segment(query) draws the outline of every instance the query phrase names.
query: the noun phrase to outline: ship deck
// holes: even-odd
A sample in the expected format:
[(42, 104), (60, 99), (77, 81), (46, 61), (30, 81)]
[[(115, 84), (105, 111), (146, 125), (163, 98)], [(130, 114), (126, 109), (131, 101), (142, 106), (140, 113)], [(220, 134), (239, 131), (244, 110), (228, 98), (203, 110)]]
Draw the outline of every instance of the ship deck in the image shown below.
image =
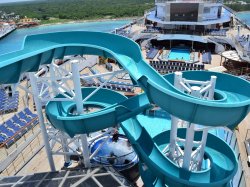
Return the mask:
[[(30, 158), (27, 163), (24, 167), (17, 171), (16, 171), (15, 167), (23, 163), (23, 157), (27, 157), (31, 154), (35, 147), (42, 145), (42, 138), (40, 134), (27, 147), (17, 158), (13, 163), (6, 171), (0, 174), (3, 176), (7, 176), (16, 174), (22, 176), (32, 174), (32, 173), (49, 172), (50, 168), (47, 160), (46, 153), (43, 146), (39, 151), (34, 157)], [(242, 167), (244, 177), (246, 181), (245, 182), (247, 187), (250, 187), (250, 169), (247, 164), (248, 157), (247, 156), (244, 144), (245, 139), (250, 138), (249, 128), (250, 114), (240, 123), (238, 130), (235, 131), (237, 138), (237, 145), (238, 143)], [(10, 148), (9, 149), (6, 155), (6, 150), (0, 149), (1, 160), (6, 159), (24, 140), (24, 138), (28, 138), (33, 133), (39, 131), (39, 126), (36, 126), (33, 131), (31, 131), (22, 139), (17, 143)], [(218, 67), (222, 66), (221, 55), (219, 54), (212, 54), (212, 59), (211, 64), (205, 64), (205, 69), (207, 70)], [(55, 162), (56, 170), (61, 170), (64, 163), (64, 158), (61, 156), (53, 156)], [(134, 36), (138, 35), (145, 27), (141, 25), (133, 25), (131, 29), (130, 34)], [(10, 113), (1, 116), (1, 123), (7, 119), (14, 114)], [(25, 106), (25, 104), (22, 97), (20, 97), (19, 105), (19, 109), (23, 109)], [(106, 70), (104, 66), (97, 65), (95, 68), (101, 72), (105, 72)], [(230, 35), (234, 35), (238, 32), (236, 29), (230, 29), (227, 34)], [(241, 34), (249, 34), (249, 30), (245, 29), (242, 29)], [(34, 108), (31, 97), (28, 104), (30, 108)], [(142, 53), (144, 58), (146, 59), (146, 52), (145, 48), (142, 48)], [(88, 69), (83, 69), (81, 74), (86, 74), (90, 73)], [(20, 95), (24, 96), (25, 95), (24, 91), (20, 90)], [(141, 92), (141, 89), (135, 89), (135, 92)], [(74, 167), (79, 164), (76, 162), (71, 166)], [(139, 182), (139, 186), (143, 186), (141, 182)], [(119, 79), (115, 78), (116, 81), (120, 81)], [(130, 81), (122, 80), (125, 82), (129, 82)], [(157, 60), (157, 56), (153, 60)], [(118, 69), (118, 65), (114, 67)]]

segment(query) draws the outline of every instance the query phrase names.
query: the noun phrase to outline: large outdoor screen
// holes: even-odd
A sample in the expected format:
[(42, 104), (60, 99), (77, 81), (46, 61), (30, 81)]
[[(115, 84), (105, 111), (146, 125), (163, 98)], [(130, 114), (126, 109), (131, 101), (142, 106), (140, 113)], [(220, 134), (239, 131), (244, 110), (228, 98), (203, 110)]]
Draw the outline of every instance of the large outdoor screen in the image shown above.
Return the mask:
[(196, 22), (198, 19), (198, 14), (199, 4), (197, 3), (171, 3), (170, 12), (170, 20), (173, 21), (189, 21)]

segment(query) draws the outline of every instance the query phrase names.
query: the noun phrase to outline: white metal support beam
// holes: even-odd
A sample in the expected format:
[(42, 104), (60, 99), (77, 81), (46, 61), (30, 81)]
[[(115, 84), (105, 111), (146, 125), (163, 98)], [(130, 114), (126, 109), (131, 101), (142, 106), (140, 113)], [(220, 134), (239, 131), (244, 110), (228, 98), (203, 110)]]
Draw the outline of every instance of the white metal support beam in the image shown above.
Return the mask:
[[(172, 115), (171, 118), (171, 123), (170, 140), (170, 147), (169, 145), (170, 153), (170, 157), (173, 157), (175, 153), (176, 142), (178, 126), (178, 118), (176, 118), (176, 117)], [(181, 87), (180, 83), (182, 78), (182, 73), (180, 72), (176, 72), (175, 75), (174, 86), (179, 89), (181, 89)]]
[(105, 85), (106, 85), (108, 81), (109, 81), (113, 78), (115, 78), (113, 77), (117, 74), (112, 74), (112, 76), (108, 79), (104, 81), (106, 82), (101, 83), (101, 85), (92, 92), (85, 98), (84, 99), (82, 102), (83, 104), (85, 102), (97, 92)]
[[(170, 142), (168, 146), (164, 148), (163, 153), (167, 155), (170, 159), (181, 167), (187, 170), (197, 171), (201, 170), (202, 163), (204, 155), (207, 138), (208, 132), (212, 127), (199, 127), (198, 129), (196, 124), (192, 124), (188, 122), (182, 122), (187, 123), (186, 134), (185, 139), (177, 137), (178, 126), (179, 124), (179, 119), (174, 116), (171, 116), (171, 125), (170, 138)], [(207, 81), (188, 80), (182, 77), (182, 72), (175, 72), (174, 86), (181, 91), (188, 93), (198, 98), (212, 100), (214, 99), (214, 94), (216, 81), (217, 77), (215, 76), (211, 76), (211, 79)], [(202, 131), (202, 139), (198, 141), (194, 141), (195, 131)], [(179, 145), (184, 145), (184, 149), (183, 151)], [(193, 151), (193, 147), (197, 148)]]
[(55, 86), (54, 83), (55, 81), (56, 83), (56, 75), (55, 70), (52, 62), (50, 65), (50, 70), (51, 84), (52, 90), (54, 97), (57, 95), (57, 89), (55, 89), (55, 87), (53, 86)]
[[(67, 144), (67, 139), (63, 132), (61, 132), (60, 135), (61, 136), (62, 148), (64, 152), (69, 152), (69, 150)], [(67, 167), (70, 163), (70, 155), (65, 155), (64, 160), (65, 158), (65, 162), (64, 166), (66, 166)]]
[(111, 75), (115, 74), (116, 75), (121, 73), (125, 73), (126, 71), (122, 69), (123, 70), (119, 70), (111, 72), (103, 73), (92, 75), (81, 76), (80, 78), (83, 79), (88, 79), (102, 77)]
[(217, 77), (215, 76), (211, 76), (210, 83), (211, 81), (211, 87), (209, 93), (208, 99), (213, 100), (214, 98), (214, 94), (215, 88)]
[(39, 122), (39, 123), (41, 130), (44, 142), (45, 148), (51, 171), (55, 171), (55, 167), (54, 163), (50, 146), (49, 141), (48, 135), (46, 129), (46, 127), (44, 123), (44, 118), (42, 110), (42, 106), (40, 98), (37, 96), (39, 96), (39, 92), (37, 87), (37, 83), (35, 75), (36, 74), (32, 72), (30, 73), (29, 74), (30, 81), (32, 88), (34, 101), (35, 101), (36, 108), (38, 116)]
[[(80, 75), (78, 65), (77, 63), (72, 63), (71, 68), (72, 66), (72, 75), (74, 87), (75, 95), (74, 100), (75, 98), (76, 107), (78, 115), (83, 113), (83, 111), (82, 95), (81, 88)], [(82, 145), (83, 153), (84, 163), (85, 167), (90, 167), (89, 151), (88, 146), (87, 135), (85, 134), (81, 135), (80, 136), (80, 137)]]
[(190, 124), (188, 128), (186, 130), (186, 138), (184, 152), (183, 165), (182, 167), (187, 170), (189, 170), (191, 161), (192, 150), (193, 146), (194, 132), (195, 134), (194, 128), (194, 124)]

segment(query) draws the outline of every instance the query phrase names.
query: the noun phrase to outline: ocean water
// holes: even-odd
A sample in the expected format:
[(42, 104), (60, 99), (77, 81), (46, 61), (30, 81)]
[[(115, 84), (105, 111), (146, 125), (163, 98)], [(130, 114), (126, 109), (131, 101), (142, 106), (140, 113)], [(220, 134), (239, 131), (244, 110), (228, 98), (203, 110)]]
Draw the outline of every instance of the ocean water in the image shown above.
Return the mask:
[[(6, 37), (0, 40), (0, 55), (3, 54), (19, 50), (21, 47), (25, 36), (29, 35), (45, 33), (51, 32), (66, 31), (74, 31), (78, 30), (108, 32), (127, 24), (133, 20), (118, 20), (116, 21), (106, 21), (94, 22), (76, 23), (60, 24), (56, 25), (42, 26), (24, 29), (19, 29), (15, 31)], [(247, 24), (250, 25), (250, 11), (248, 12), (241, 12), (236, 15)]]
[(250, 11), (246, 12), (239, 12), (237, 15), (238, 19), (239, 18), (245, 23), (250, 26)]
[(21, 47), (25, 37), (28, 35), (40, 34), (45, 33), (53, 32), (66, 31), (92, 31), (109, 32), (113, 31), (116, 28), (118, 28), (131, 22), (133, 20), (117, 20), (115, 21), (106, 21), (94, 22), (76, 23), (60, 24), (54, 25), (40, 26), (31, 28), (19, 29), (15, 30), (14, 32), (10, 34), (6, 37), (0, 40), (0, 55), (2, 54), (9, 53), (15, 51), (20, 50)]

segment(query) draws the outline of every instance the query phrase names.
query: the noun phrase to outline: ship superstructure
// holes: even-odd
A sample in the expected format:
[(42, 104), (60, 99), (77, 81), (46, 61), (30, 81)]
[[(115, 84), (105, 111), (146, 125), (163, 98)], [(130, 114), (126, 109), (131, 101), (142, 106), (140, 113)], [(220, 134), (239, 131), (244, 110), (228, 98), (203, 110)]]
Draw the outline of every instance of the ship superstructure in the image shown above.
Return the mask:
[(155, 0), (155, 8), (146, 14), (146, 19), (148, 22), (152, 22), (154, 26), (159, 27), (163, 29), (163, 31), (168, 32), (169, 30), (178, 31), (200, 32), (201, 33), (209, 29), (218, 29), (221, 27), (229, 27), (232, 19), (231, 13), (224, 8), (221, 1), (217, 1), (211, 0), (206, 1), (188, 0), (189, 1), (181, 0)]
[(15, 24), (11, 24), (4, 22), (0, 22), (0, 39), (6, 36), (15, 30), (16, 28)]

